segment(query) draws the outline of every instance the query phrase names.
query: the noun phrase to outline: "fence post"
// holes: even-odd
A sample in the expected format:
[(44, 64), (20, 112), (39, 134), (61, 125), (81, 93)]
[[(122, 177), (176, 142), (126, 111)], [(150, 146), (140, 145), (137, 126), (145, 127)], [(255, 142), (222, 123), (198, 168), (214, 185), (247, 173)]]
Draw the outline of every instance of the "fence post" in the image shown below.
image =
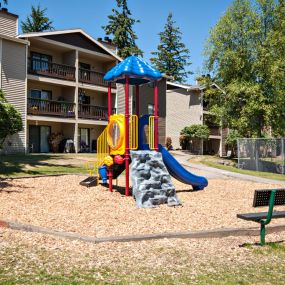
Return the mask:
[(284, 139), (281, 139), (281, 148), (282, 162), (281, 168), (282, 170), (281, 171), (283, 175), (284, 173), (284, 166), (285, 162), (284, 151)]
[(237, 148), (238, 162), (238, 168), (240, 168), (240, 139), (237, 139)]

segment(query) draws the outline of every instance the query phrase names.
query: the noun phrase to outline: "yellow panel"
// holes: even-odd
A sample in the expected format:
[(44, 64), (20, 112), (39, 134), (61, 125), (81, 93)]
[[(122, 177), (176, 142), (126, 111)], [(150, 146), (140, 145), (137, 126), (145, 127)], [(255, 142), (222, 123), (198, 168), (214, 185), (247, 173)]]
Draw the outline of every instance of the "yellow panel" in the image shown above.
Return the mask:
[(115, 155), (123, 155), (125, 152), (125, 116), (122, 114), (115, 114), (110, 117), (110, 121), (107, 127), (107, 140), (108, 144), (110, 147), (110, 154)]

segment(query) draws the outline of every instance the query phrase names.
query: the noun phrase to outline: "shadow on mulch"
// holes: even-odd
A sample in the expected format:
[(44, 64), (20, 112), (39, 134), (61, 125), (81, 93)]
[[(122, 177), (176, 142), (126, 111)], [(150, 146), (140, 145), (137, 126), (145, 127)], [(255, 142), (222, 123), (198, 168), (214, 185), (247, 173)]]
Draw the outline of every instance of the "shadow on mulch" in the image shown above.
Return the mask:
[[(258, 242), (254, 243), (244, 243), (238, 246), (241, 247), (248, 247), (255, 246), (262, 247), (260, 243)], [(277, 244), (284, 244), (285, 242), (285, 240), (280, 240), (278, 241), (270, 242), (266, 242), (266, 244), (264, 245), (269, 246), (273, 246)]]
[[(125, 187), (116, 185), (113, 185), (113, 190), (114, 190), (119, 193), (123, 196), (125, 196)], [(107, 184), (103, 184), (101, 183), (100, 185), (107, 189), (109, 189), (109, 185)], [(132, 191), (130, 188), (129, 192), (129, 196), (132, 196)]]
[[(10, 189), (8, 188), (13, 186), (13, 184), (9, 182), (4, 180), (0, 180), (0, 194), (1, 192), (10, 193), (21, 193), (24, 191), (22, 190), (8, 190)], [(21, 186), (16, 186), (19, 188), (28, 188), (28, 187), (20, 185)]]

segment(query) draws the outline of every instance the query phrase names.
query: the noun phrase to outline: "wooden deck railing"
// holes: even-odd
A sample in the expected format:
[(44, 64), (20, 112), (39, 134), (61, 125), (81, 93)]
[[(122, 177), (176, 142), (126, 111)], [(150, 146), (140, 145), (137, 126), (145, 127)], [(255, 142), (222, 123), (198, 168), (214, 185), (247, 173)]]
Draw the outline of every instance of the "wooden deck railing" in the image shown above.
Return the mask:
[(210, 135), (215, 136), (221, 136), (221, 131), (219, 127), (209, 127), (210, 131)]
[(70, 102), (55, 101), (49, 100), (40, 99), (32, 98), (28, 98), (28, 103), (27, 110), (28, 114), (35, 115), (39, 115), (56, 116), (61, 117), (74, 118), (75, 116), (75, 104)]
[[(79, 68), (79, 82), (84, 83), (92, 84), (101, 86), (106, 87), (108, 86), (108, 82), (104, 81), (104, 73), (93, 71), (86, 69)], [(116, 84), (114, 83), (111, 84), (112, 88), (116, 88)]]
[(50, 77), (68, 80), (73, 81), (75, 81), (75, 74), (76, 68), (72, 66), (50, 62), (43, 60), (31, 58), (29, 58), (28, 71), (29, 73), (34, 74)]
[[(86, 104), (79, 104), (78, 116), (79, 118), (90, 119), (102, 120), (107, 121), (108, 119), (108, 109), (105, 107), (97, 106)], [(116, 114), (116, 110), (114, 107), (112, 110), (113, 115), (115, 112)]]

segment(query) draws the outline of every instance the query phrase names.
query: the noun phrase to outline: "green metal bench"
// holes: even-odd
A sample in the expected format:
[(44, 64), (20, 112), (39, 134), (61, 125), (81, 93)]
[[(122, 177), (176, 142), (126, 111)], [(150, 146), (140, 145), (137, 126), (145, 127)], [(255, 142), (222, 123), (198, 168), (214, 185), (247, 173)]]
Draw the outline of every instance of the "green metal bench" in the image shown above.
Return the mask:
[(260, 232), (260, 243), (262, 246), (265, 245), (265, 235), (266, 233), (265, 226), (269, 224), (272, 219), (285, 218), (285, 211), (273, 211), (274, 205), (285, 205), (285, 189), (278, 189), (270, 190), (266, 189), (264, 190), (255, 190), (253, 203), (253, 207), (258, 207), (269, 206), (268, 212), (251, 213), (241, 214), (237, 214), (238, 218), (255, 222), (260, 223), (261, 227)]

